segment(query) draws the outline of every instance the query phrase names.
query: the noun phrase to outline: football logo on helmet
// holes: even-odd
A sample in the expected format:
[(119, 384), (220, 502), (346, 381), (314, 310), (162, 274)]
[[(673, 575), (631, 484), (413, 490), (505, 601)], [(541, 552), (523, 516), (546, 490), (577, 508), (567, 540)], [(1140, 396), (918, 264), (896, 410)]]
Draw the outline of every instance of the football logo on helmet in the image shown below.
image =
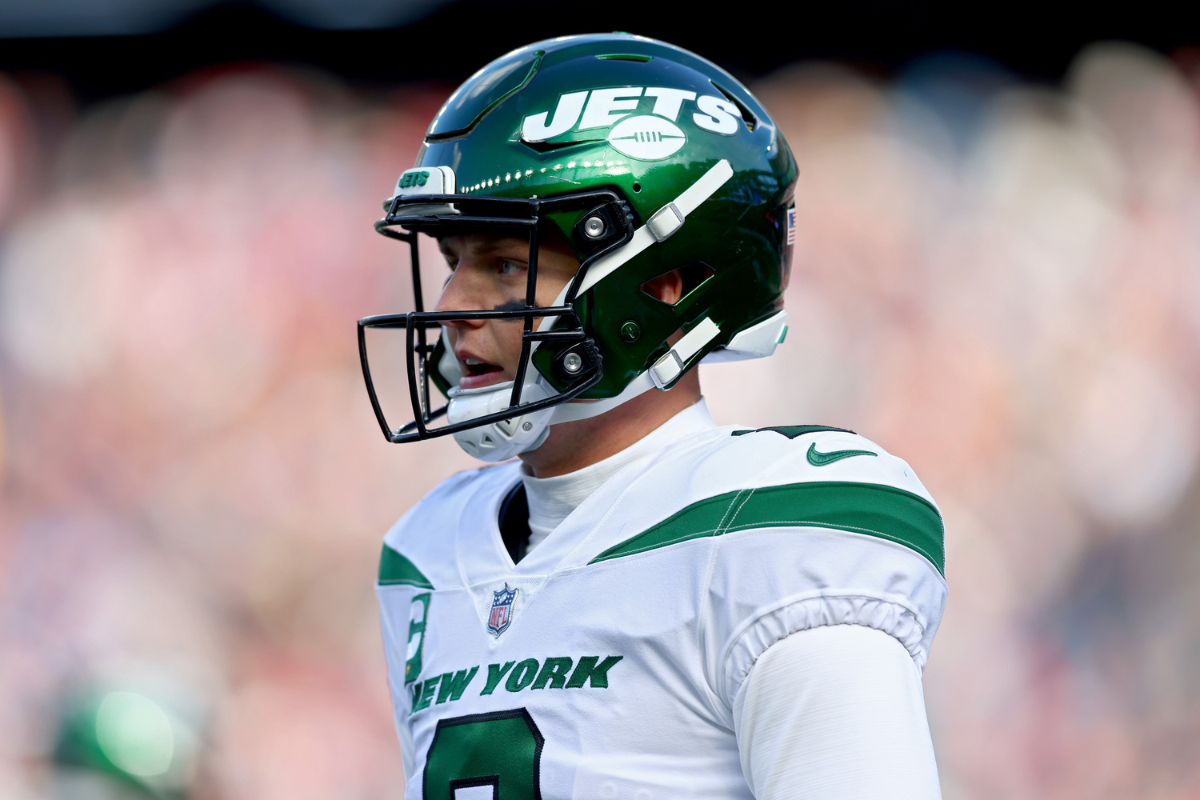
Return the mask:
[[(544, 142), (574, 130), (583, 131), (613, 126), (605, 140), (617, 151), (633, 159), (651, 161), (666, 159), (678, 152), (689, 140), (677, 123), (686, 102), (694, 102), (697, 110), (690, 114), (690, 122), (700, 129), (723, 136), (735, 135), (740, 128), (741, 111), (732, 101), (710, 95), (698, 95), (693, 91), (664, 87), (622, 87), (569, 92), (559, 96), (553, 112), (545, 111), (524, 117), (521, 126), (521, 139), (527, 143)], [(649, 114), (636, 112), (646, 110), (642, 102), (653, 100)]]
[(681, 129), (672, 122), (664, 118), (651, 115), (641, 115), (624, 119), (612, 128), (607, 138), (608, 142), (619, 152), (632, 158), (648, 161), (665, 159), (680, 150), (688, 139)]

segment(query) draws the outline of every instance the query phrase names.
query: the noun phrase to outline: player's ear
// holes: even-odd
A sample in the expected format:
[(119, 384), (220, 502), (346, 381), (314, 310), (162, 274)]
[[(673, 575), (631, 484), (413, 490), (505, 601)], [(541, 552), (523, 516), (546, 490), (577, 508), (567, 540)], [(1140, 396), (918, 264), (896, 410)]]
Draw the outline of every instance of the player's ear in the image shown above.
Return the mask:
[(680, 269), (675, 269), (647, 282), (641, 287), (643, 291), (658, 300), (668, 305), (674, 305), (682, 298), (684, 281)]

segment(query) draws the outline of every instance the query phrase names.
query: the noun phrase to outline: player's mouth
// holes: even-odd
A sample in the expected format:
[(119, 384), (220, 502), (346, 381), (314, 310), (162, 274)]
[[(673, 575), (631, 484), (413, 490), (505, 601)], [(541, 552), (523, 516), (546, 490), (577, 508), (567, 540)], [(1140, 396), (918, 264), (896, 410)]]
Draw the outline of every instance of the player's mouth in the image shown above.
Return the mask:
[(475, 357), (473, 355), (457, 354), (457, 359), (463, 376), (459, 382), (459, 388), (464, 389), (475, 389), (495, 384), (502, 383), (505, 379), (503, 368), (500, 366)]

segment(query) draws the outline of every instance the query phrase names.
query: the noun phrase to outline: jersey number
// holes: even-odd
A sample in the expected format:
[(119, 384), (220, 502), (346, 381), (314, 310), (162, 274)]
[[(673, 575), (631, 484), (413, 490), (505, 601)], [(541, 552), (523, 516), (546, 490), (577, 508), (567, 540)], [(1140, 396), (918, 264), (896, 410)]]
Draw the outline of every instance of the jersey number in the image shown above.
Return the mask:
[(434, 736), (427, 753), (423, 779), (423, 800), (540, 800), (540, 761), (544, 739), (527, 710), (521, 709), (464, 716), (439, 720)]

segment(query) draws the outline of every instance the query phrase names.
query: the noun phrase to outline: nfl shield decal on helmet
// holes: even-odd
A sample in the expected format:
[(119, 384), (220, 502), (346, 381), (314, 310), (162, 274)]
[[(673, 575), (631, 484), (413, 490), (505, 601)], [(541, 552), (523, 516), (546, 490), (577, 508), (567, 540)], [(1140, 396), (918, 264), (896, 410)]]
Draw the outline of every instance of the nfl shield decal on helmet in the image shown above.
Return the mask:
[(488, 632), (497, 637), (508, 628), (512, 620), (512, 606), (519, 590), (509, 588), (506, 583), (503, 589), (493, 593), (493, 600), (488, 625)]

